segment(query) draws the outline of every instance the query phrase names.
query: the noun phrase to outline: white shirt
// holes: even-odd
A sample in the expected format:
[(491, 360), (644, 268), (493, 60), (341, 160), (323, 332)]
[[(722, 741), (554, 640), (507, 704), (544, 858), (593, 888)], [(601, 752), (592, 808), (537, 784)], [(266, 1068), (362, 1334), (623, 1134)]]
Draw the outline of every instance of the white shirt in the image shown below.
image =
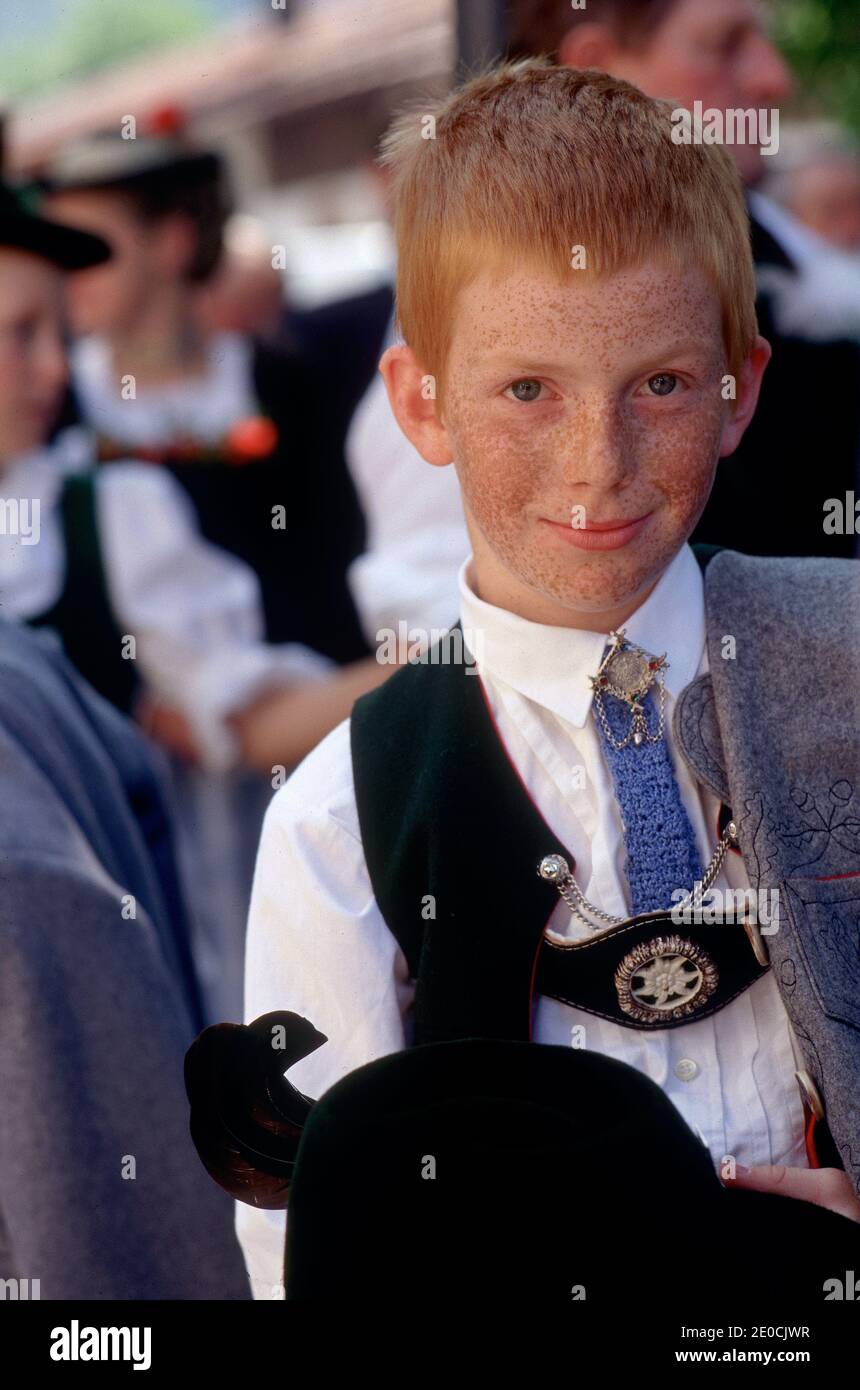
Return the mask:
[[(315, 1098), (350, 1070), (409, 1044), (413, 990), (404, 958), (375, 901), (362, 850), (352, 777), (348, 722), (344, 722), (313, 751), (273, 799), (265, 820), (251, 903), (246, 951), (246, 1022), (277, 1008), (307, 1016), (330, 1042), (289, 1070), (290, 1081)], [(590, 675), (597, 671), (607, 635), (536, 624), (479, 600), (468, 585), (469, 563), (459, 571), (460, 605), (464, 633), (480, 633), (480, 673), (504, 747), (553, 832), (575, 856), (577, 879), (589, 900), (613, 915), (629, 915), (622, 824), (591, 712)], [(632, 1065), (659, 1085), (707, 1145), (716, 1165), (727, 1154), (746, 1165), (779, 1163), (806, 1168), (803, 1111), (794, 1069), (803, 1065), (772, 971), (720, 1011), (681, 1028), (648, 1031), (626, 1028), (546, 997), (535, 998), (532, 1036), (537, 1043), (571, 1045), (573, 1027), (583, 1026), (586, 1046)], [(672, 749), (671, 717), (678, 694), (707, 667), (703, 583), (696, 559), (685, 545), (625, 629), (631, 640), (657, 655), (666, 650), (666, 737)], [(237, 1205), (237, 1228), (256, 1297), (276, 1297), (283, 1263), (285, 1215)], [(715, 849), (719, 803), (674, 756), (678, 785), (706, 865)], [(729, 854), (716, 888), (750, 886), (740, 856)], [(560, 900), (549, 929), (567, 935), (587, 934)]]
[(825, 341), (841, 338), (860, 339), (860, 259), (834, 245), (801, 223), (787, 209), (759, 193), (750, 190), (748, 200), (751, 213), (794, 262), (796, 271), (765, 265), (755, 267), (759, 289), (772, 294), (772, 311), (781, 333), (812, 341)]
[(123, 388), (123, 377), (113, 366), (109, 344), (94, 335), (76, 341), (71, 352), (74, 384), (85, 420), (100, 434), (121, 440), (133, 454), (134, 446), (165, 447), (180, 437), (189, 437), (206, 444), (217, 444), (237, 422), (260, 414), (253, 386), (253, 346), (251, 340), (238, 334), (220, 333), (207, 340), (207, 368), (198, 375), (173, 382), (135, 388), (135, 395), (129, 398)]
[[(222, 772), (235, 762), (238, 747), (224, 719), (269, 685), (325, 678), (333, 663), (299, 644), (266, 645), (258, 581), (243, 561), (207, 542), (198, 531), (194, 509), (180, 485), (161, 467), (131, 462), (107, 465), (95, 472), (97, 519), (109, 598), (122, 633), (135, 637), (138, 672), (148, 689), (184, 713), (191, 725), (205, 768)], [(61, 433), (55, 444), (14, 460), (0, 475), (0, 498), (38, 503), (39, 527), (36, 543), (27, 543), (0, 526), (0, 603), (6, 617), (25, 621), (46, 612), (58, 598), (65, 583), (65, 557), (59, 502), (65, 475), (92, 467), (92, 443), (88, 432), (77, 427)]]

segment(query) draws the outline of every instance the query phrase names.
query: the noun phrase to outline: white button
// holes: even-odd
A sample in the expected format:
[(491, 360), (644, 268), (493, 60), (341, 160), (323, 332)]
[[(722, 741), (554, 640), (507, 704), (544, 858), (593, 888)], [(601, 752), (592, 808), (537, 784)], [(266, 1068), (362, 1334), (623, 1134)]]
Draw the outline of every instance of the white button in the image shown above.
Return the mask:
[(683, 1058), (674, 1066), (674, 1071), (677, 1078), (683, 1081), (689, 1081), (695, 1078), (698, 1074), (700, 1069), (696, 1062), (688, 1058)]

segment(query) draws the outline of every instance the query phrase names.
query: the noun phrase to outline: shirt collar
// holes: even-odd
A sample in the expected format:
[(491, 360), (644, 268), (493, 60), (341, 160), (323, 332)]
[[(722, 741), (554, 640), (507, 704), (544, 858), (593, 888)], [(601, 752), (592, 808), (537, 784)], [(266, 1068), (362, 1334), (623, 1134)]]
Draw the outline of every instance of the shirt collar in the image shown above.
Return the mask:
[(750, 213), (776, 241), (782, 250), (800, 266), (809, 265), (812, 260), (828, 249), (828, 243), (798, 221), (795, 217), (779, 204), (751, 189), (747, 195)]
[[(459, 571), (460, 613), (466, 645), (475, 655), (479, 671), (502, 682), (576, 726), (585, 726), (593, 696), (589, 678), (597, 672), (609, 634), (535, 623), (481, 600), (471, 589), (469, 577), (472, 561), (470, 556)], [(704, 584), (700, 569), (690, 547), (685, 544), (666, 569), (648, 598), (624, 625), (626, 635), (633, 643), (658, 656), (666, 652), (668, 665), (664, 678), (668, 694), (675, 699), (698, 673), (705, 646)]]

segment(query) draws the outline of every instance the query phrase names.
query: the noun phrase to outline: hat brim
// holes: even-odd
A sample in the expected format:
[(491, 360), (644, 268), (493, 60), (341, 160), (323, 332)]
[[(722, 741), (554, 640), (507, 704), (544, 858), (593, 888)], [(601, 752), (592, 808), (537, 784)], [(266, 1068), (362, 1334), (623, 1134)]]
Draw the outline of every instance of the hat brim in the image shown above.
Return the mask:
[(46, 193), (123, 188), (151, 182), (155, 179), (211, 179), (220, 173), (223, 161), (219, 155), (210, 151), (184, 152), (166, 157), (162, 148), (140, 150), (133, 147), (135, 142), (116, 142), (124, 147), (58, 163), (48, 168), (38, 182)]
[(105, 262), (112, 254), (108, 243), (96, 235), (33, 215), (22, 215), (0, 220), (0, 246), (28, 251), (44, 258), (61, 268), (70, 271), (85, 269)]
[(396, 1295), (399, 1289), (454, 1301), (500, 1290), (499, 1271), (503, 1271), (505, 1296), (569, 1300), (572, 1285), (587, 1284), (589, 1302), (615, 1306), (632, 1286), (636, 1303), (684, 1299), (704, 1308), (715, 1295), (729, 1289), (751, 1307), (765, 1280), (771, 1297), (821, 1298), (822, 1281), (832, 1273), (859, 1267), (860, 1225), (821, 1207), (779, 1194), (724, 1188), (710, 1154), (657, 1083), (628, 1065), (597, 1052), (522, 1041), (472, 1039), (425, 1044), (377, 1059), (339, 1079), (311, 1108), (300, 1140), (289, 1198), (285, 1265), (287, 1299)]

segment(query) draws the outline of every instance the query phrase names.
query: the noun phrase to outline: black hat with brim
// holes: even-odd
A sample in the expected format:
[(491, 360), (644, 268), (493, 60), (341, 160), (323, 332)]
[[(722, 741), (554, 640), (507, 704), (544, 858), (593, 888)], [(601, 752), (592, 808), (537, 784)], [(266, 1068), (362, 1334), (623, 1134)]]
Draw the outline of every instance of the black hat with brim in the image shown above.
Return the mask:
[(313, 1105), (300, 1140), (288, 1209), (285, 1276), (287, 1299), (399, 1299), (457, 1304), (484, 1299), (540, 1300), (568, 1306), (574, 1297), (609, 1308), (658, 1302), (666, 1306), (708, 1307), (708, 1300), (731, 1293), (736, 1308), (767, 1295), (821, 1301), (823, 1280), (860, 1266), (860, 1224), (801, 1200), (723, 1186), (708, 1151), (661, 1089), (640, 1071), (596, 1052), (520, 1042), (474, 1039), (423, 1045), (379, 1059), (345, 1076)]
[(0, 246), (27, 251), (44, 258), (61, 268), (70, 271), (85, 269), (106, 261), (111, 255), (110, 247), (101, 237), (40, 216), (30, 210), (23, 195), (0, 183)]
[(143, 135), (134, 139), (124, 139), (118, 131), (96, 133), (67, 144), (41, 172), (40, 185), (48, 192), (126, 187), (166, 180), (198, 183), (214, 180), (221, 174), (223, 162), (216, 152), (192, 149), (178, 138), (159, 135)]

